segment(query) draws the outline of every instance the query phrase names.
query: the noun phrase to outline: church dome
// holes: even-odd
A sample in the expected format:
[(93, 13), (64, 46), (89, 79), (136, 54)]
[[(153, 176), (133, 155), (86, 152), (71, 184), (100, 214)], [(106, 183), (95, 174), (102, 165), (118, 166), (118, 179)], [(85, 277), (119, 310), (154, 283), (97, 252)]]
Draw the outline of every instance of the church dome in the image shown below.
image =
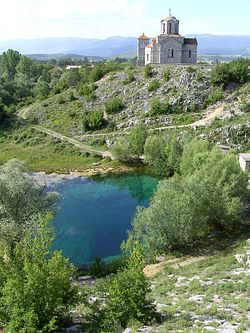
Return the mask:
[(167, 16), (165, 19), (166, 21), (173, 20), (177, 20), (176, 17), (175, 17), (171, 15)]
[(144, 40), (148, 40), (149, 39), (144, 33), (137, 39)]

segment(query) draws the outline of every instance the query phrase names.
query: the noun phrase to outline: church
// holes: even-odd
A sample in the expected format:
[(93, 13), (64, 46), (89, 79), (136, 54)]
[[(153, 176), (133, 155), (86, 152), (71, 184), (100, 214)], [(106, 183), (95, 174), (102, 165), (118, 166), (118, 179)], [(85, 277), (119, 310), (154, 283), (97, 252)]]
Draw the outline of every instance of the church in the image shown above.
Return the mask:
[(198, 44), (196, 38), (185, 38), (179, 34), (179, 21), (172, 15), (170, 9), (169, 15), (161, 21), (161, 34), (151, 40), (144, 33), (138, 38), (137, 43), (137, 56), (138, 66), (144, 66), (148, 64), (195, 64), (197, 61), (197, 50)]

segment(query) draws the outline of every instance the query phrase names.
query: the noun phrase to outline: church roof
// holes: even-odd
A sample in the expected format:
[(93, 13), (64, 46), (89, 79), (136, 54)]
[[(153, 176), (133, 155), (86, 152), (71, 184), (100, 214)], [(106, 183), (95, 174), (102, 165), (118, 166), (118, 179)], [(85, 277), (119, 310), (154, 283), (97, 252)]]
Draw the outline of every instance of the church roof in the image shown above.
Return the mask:
[(137, 39), (144, 40), (148, 40), (149, 39), (144, 33)]
[(171, 20), (177, 20), (176, 17), (175, 17), (171, 15), (167, 16), (164, 20), (168, 20), (166, 21)]
[(198, 45), (197, 39), (195, 38), (184, 38), (184, 44), (194, 45)]

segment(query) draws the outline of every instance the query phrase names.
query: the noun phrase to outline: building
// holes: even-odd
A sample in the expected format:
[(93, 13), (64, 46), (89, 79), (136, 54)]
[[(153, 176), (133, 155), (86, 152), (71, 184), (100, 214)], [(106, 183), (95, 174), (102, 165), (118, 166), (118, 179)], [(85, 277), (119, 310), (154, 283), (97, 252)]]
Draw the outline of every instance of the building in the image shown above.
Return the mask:
[(197, 61), (197, 48), (198, 44), (196, 38), (185, 38), (179, 34), (179, 21), (172, 15), (170, 9), (169, 16), (161, 20), (161, 34), (151, 40), (144, 33), (138, 38), (137, 43), (137, 52), (138, 66), (143, 66), (149, 64), (195, 64)]
[(250, 153), (248, 154), (239, 154), (239, 162), (242, 169), (244, 171), (250, 172)]

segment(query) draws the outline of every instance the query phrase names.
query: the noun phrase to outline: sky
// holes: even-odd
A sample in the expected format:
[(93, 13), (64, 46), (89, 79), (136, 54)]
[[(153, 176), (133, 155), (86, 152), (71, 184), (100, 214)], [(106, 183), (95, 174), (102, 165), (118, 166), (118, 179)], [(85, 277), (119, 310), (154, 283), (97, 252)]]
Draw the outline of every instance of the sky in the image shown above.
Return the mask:
[(221, 35), (227, 34), (250, 35), (250, 0), (172, 0), (50, 0), (0, 0), (0, 41), (14, 39), (27, 39), (47, 37), (75, 37), (104, 39), (110, 36), (139, 36), (143, 32), (150, 36), (155, 36), (159, 34), (160, 20), (167, 16), (171, 7), (174, 16), (180, 20), (180, 33), (184, 35), (205, 33)]

